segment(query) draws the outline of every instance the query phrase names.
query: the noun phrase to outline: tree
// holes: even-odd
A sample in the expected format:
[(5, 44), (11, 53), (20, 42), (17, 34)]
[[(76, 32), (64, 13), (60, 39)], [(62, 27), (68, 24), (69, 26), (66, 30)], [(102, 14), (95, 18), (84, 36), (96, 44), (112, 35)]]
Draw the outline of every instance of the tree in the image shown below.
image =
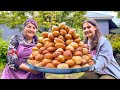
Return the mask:
[(59, 11), (0, 11), (0, 19), (1, 17), (0, 22), (0, 24), (4, 24), (12, 29), (19, 28), (21, 30), (23, 29), (23, 25), (22, 25), (26, 19), (30, 17), (35, 19), (37, 22), (39, 27), (40, 26), (46, 28), (50, 28), (52, 24), (56, 24), (56, 18), (55, 18), (59, 13)]
[(41, 28), (45, 28), (43, 29), (47, 31), (54, 25), (57, 25), (62, 22), (67, 22), (65, 23), (73, 28), (81, 28), (81, 24), (82, 20), (86, 19), (85, 18), (84, 15), (86, 11), (0, 11), (0, 24), (4, 24), (12, 29), (19, 28), (21, 31), (23, 28), (23, 24), (26, 19), (30, 17), (36, 20), (38, 24), (39, 28), (38, 30), (41, 34), (42, 29), (41, 31)]

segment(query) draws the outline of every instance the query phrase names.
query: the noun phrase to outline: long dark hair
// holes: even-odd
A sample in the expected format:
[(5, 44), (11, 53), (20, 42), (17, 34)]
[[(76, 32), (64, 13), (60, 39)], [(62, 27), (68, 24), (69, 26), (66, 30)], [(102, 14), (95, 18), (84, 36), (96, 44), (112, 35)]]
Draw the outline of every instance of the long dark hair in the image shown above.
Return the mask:
[[(90, 20), (86, 20), (82, 23), (82, 27), (83, 29), (83, 25), (86, 21), (87, 22), (94, 26), (94, 28), (95, 26), (97, 30), (95, 30), (95, 34), (94, 37), (93, 37), (91, 42), (90, 43), (91, 47), (90, 50), (97, 50), (97, 47), (100, 36), (102, 36), (102, 34), (97, 23), (94, 19), (88, 19)], [(84, 36), (85, 37), (83, 41), (84, 41), (85, 44), (89, 43), (88, 42), (88, 37)]]

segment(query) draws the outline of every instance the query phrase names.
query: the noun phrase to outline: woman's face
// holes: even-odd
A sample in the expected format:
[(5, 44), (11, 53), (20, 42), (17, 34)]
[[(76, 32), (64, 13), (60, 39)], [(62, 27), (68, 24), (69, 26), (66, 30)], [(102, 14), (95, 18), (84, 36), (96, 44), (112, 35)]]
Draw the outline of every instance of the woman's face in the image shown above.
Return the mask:
[(96, 27), (91, 24), (87, 22), (86, 21), (83, 25), (83, 33), (84, 33), (86, 37), (90, 38), (94, 37), (95, 33)]
[(24, 35), (29, 38), (33, 38), (36, 34), (37, 29), (36, 28), (34, 24), (33, 26), (33, 24), (29, 22), (24, 28)]

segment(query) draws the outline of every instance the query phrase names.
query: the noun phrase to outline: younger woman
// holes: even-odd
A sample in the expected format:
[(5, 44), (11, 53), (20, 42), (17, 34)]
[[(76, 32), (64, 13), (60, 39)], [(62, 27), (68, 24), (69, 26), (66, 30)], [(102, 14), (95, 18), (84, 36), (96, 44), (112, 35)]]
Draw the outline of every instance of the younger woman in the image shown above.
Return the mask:
[(78, 79), (120, 79), (120, 67), (116, 61), (113, 55), (113, 52), (112, 47), (110, 43), (106, 37), (104, 37), (100, 31), (100, 30), (95, 20), (91, 19), (92, 20), (85, 20), (82, 25), (83, 31), (85, 37), (84, 38), (84, 43), (88, 44), (90, 49), (90, 52), (93, 56), (93, 60), (95, 60), (95, 64), (93, 65), (89, 71), (85, 72), (85, 74)]

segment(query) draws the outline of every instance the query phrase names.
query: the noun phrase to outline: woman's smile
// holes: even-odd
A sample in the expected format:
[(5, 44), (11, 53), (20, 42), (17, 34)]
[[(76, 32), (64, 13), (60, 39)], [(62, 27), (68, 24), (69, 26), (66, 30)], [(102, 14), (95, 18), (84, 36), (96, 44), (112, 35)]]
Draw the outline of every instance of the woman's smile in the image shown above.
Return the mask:
[(91, 38), (95, 35), (95, 33), (96, 27), (95, 27), (91, 24), (87, 22), (86, 21), (83, 25), (83, 31), (86, 36), (86, 37)]
[(86, 30), (85, 35), (87, 35), (91, 34), (91, 31), (87, 31)]

